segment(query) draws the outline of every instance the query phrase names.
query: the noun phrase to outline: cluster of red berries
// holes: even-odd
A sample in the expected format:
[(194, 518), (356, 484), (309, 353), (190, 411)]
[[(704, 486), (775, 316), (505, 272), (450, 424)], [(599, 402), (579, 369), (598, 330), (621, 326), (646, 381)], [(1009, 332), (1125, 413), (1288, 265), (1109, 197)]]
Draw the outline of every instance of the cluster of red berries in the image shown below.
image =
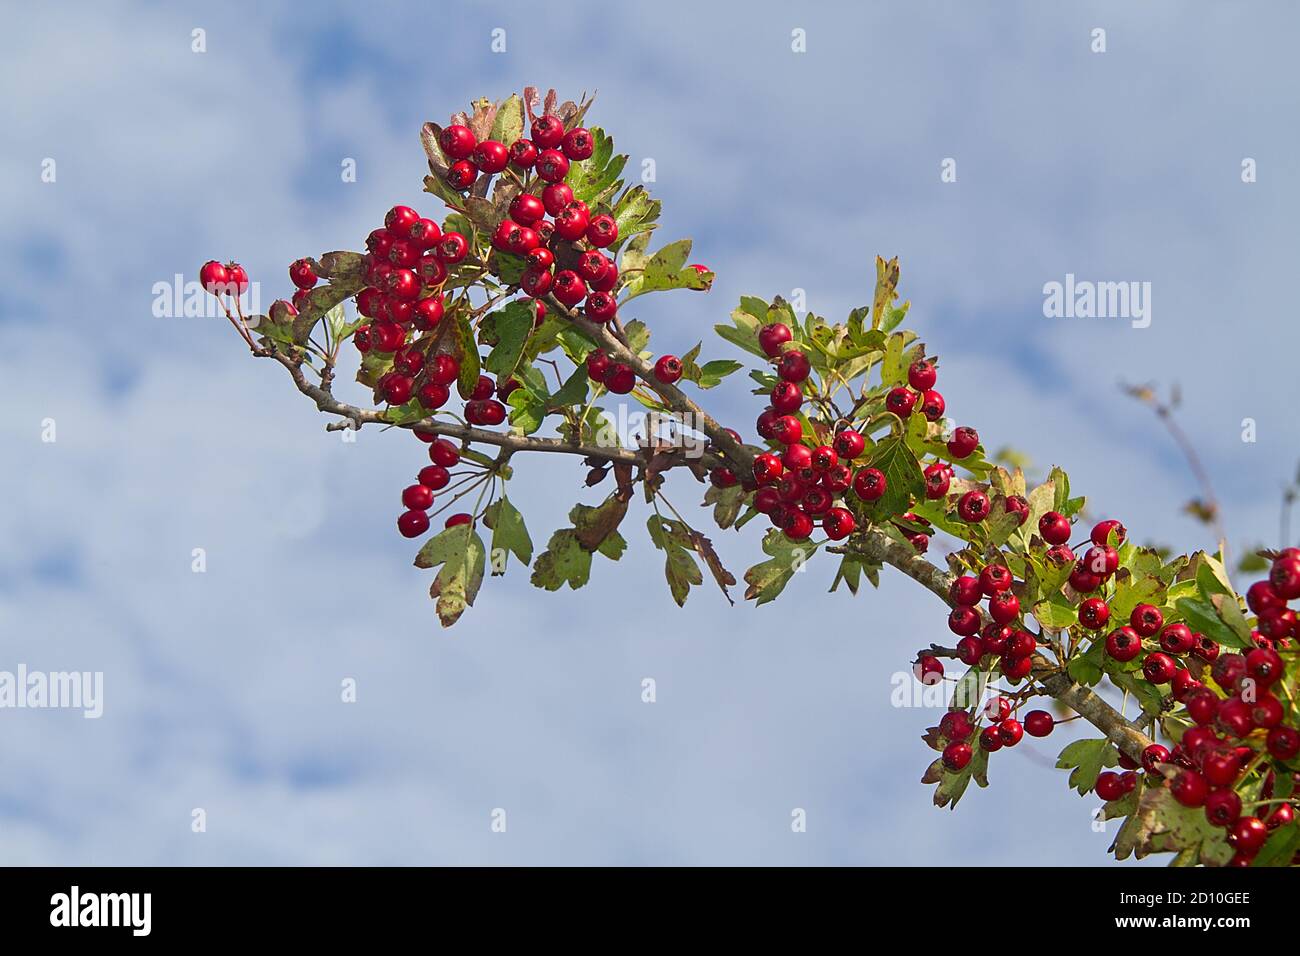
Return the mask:
[[(397, 525), (400, 533), (407, 538), (417, 537), (425, 533), (430, 525), (428, 511), (434, 504), (437, 493), (449, 485), (453, 476), (450, 470), (460, 462), (460, 450), (450, 440), (416, 429), (415, 434), (420, 440), (429, 443), (429, 456), (431, 463), (419, 471), (416, 483), (405, 488), (400, 498), (406, 510), (398, 518)], [(466, 513), (458, 513), (450, 516), (445, 523), (446, 528), (472, 523), (473, 516)]]
[(216, 260), (209, 260), (200, 268), (200, 283), (203, 289), (212, 295), (219, 296), (228, 294), (238, 296), (243, 294), (249, 286), (249, 278), (243, 266), (233, 261), (224, 264)]
[[(888, 483), (885, 473), (874, 467), (856, 468), (852, 464), (865, 450), (866, 442), (862, 434), (848, 426), (837, 431), (828, 444), (821, 444), (817, 435), (807, 440), (802, 423), (795, 414), (805, 402), (803, 384), (811, 372), (811, 363), (802, 349), (787, 347), (794, 337), (787, 325), (777, 322), (764, 325), (757, 335), (762, 352), (774, 360), (779, 381), (770, 392), (769, 403), (756, 420), (759, 436), (781, 449), (758, 454), (753, 463), (754, 507), (794, 541), (810, 538), (817, 519), (830, 539), (841, 540), (856, 531), (856, 519), (843, 498), (851, 491), (862, 502), (876, 502), (886, 494)], [(930, 422), (942, 418), (945, 407), (942, 395), (934, 389), (937, 376), (934, 364), (918, 358), (908, 369), (909, 385), (892, 389), (885, 402), (890, 411), (905, 419), (918, 409)], [(938, 462), (925, 469), (926, 496), (933, 499), (946, 496), (953, 471), (949, 463)], [(957, 428), (946, 446), (953, 461), (969, 457), (979, 445), (979, 435), (970, 427)], [(896, 522), (919, 552), (927, 549), (929, 538), (928, 525), (909, 511)], [(959, 514), (967, 521), (981, 521), (989, 512), (988, 496), (975, 490), (964, 495), (958, 503)], [(737, 483), (737, 475), (723, 466), (712, 473), (713, 484), (726, 487)]]
[[(1037, 710), (1027, 713), (1023, 723), (1015, 717), (1013, 703), (1004, 697), (995, 695), (983, 708), (983, 716), (988, 722), (978, 733), (978, 745), (987, 753), (1017, 745), (1026, 733), (1032, 736), (1043, 737), (1050, 733), (1054, 725), (1054, 719), (1045, 711)], [(969, 741), (976, 733), (976, 723), (969, 712), (962, 708), (946, 712), (939, 725), (940, 736), (948, 741), (942, 752), (942, 762), (947, 769), (955, 772), (966, 768), (973, 756), (973, 750)]]
[[(510, 201), (508, 218), (502, 221), (491, 238), (494, 249), (523, 258), (526, 265), (518, 284), (527, 295), (539, 299), (549, 293), (570, 309), (581, 303), (584, 316), (598, 323), (611, 321), (618, 306), (613, 291), (620, 275), (614, 260), (600, 252), (619, 238), (616, 220), (606, 213), (593, 215), (585, 202), (578, 200), (565, 180), (572, 162), (588, 159), (596, 149), (592, 132), (579, 126), (566, 131), (558, 115), (544, 115), (533, 121), (529, 137), (505, 144), (492, 140), (477, 141), (473, 132), (464, 125), (447, 126), (438, 136), (439, 146), (451, 162), (445, 176), (455, 190), (469, 190), (481, 175), (494, 175), (511, 166), (524, 179), (525, 189)], [(540, 195), (526, 190), (539, 188)]]

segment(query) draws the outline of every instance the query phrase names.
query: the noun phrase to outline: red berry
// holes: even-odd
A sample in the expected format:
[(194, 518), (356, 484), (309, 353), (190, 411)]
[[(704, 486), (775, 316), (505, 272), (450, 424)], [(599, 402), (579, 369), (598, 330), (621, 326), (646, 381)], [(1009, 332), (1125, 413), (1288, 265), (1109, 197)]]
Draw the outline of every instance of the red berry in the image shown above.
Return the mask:
[(1281, 557), (1274, 561), (1269, 574), (1269, 583), (1279, 598), (1285, 601), (1293, 600), (1300, 597), (1300, 559), (1293, 557)]
[(968, 765), (973, 754), (971, 747), (963, 742), (954, 742), (947, 745), (942, 753), (942, 762), (949, 771), (958, 772)]
[(932, 500), (943, 498), (948, 492), (950, 485), (950, 477), (947, 467), (941, 463), (935, 463), (926, 467), (923, 472), (926, 498)]
[(443, 233), (435, 248), (435, 257), (445, 265), (453, 265), (463, 260), (468, 252), (468, 242), (461, 233), (453, 231)]
[(1269, 754), (1277, 759), (1286, 761), (1292, 759), (1300, 750), (1300, 733), (1288, 726), (1278, 726), (1270, 730), (1266, 739), (1266, 744)]
[(995, 595), (989, 599), (989, 616), (997, 623), (1004, 626), (1019, 617), (1020, 607), (1019, 601), (1015, 594), (1008, 590)]
[(299, 289), (309, 289), (316, 285), (318, 278), (314, 272), (310, 261), (306, 259), (299, 259), (289, 266), (289, 275), (292, 283)]
[(958, 502), (958, 514), (961, 519), (969, 523), (975, 523), (983, 520), (988, 516), (990, 509), (990, 503), (986, 494), (977, 490), (971, 490), (962, 495)]
[(918, 398), (918, 394), (904, 387), (900, 386), (892, 389), (886, 396), (886, 409), (901, 418), (907, 418), (912, 414)]
[(518, 139), (508, 147), (510, 163), (520, 169), (529, 169), (535, 164), (539, 151), (535, 143), (528, 139)]
[(200, 270), (200, 282), (205, 291), (215, 295), (223, 294), (227, 290), (230, 280), (226, 266), (215, 260), (211, 260), (203, 264)]
[(805, 444), (790, 444), (782, 455), (782, 463), (787, 472), (801, 472), (807, 469), (811, 469), (812, 451)]
[(535, 298), (539, 298), (547, 294), (552, 288), (554, 281), (554, 277), (549, 268), (528, 268), (522, 274), (520, 280), (520, 286), (526, 295)]
[(1025, 714), (1024, 725), (1025, 732), (1034, 737), (1047, 737), (1052, 731), (1056, 722), (1049, 712), (1042, 710), (1035, 710)]
[(537, 118), (531, 125), (531, 138), (538, 147), (545, 149), (553, 148), (560, 144), (564, 136), (564, 124), (557, 115), (549, 114)]
[(776, 322), (763, 326), (758, 333), (758, 341), (763, 352), (770, 357), (775, 357), (780, 354), (782, 345), (792, 340), (792, 334), (790, 329), (782, 323)]
[(848, 461), (857, 458), (863, 451), (865, 447), (865, 440), (861, 434), (851, 429), (844, 429), (836, 434), (833, 444), (834, 449), (841, 460)]
[(576, 161), (584, 160), (590, 157), (594, 150), (594, 141), (590, 132), (584, 128), (576, 127), (565, 134), (561, 141), (561, 147), (565, 155), (570, 159)]
[(1022, 495), (1011, 495), (1006, 498), (1005, 503), (1005, 509), (1008, 514), (1015, 514), (1018, 518), (1018, 525), (1023, 525), (1029, 515), (1029, 506), (1027, 500)]
[(428, 218), (421, 218), (410, 228), (411, 240), (421, 251), (433, 248), (441, 237), (441, 231), (437, 223)]
[(1265, 842), (1268, 836), (1267, 826), (1256, 816), (1241, 817), (1233, 827), (1230, 833), (1229, 841), (1236, 849), (1239, 854), (1246, 856), (1254, 856)]
[(593, 291), (587, 297), (584, 312), (588, 318), (597, 323), (609, 322), (615, 316), (618, 307), (616, 298), (608, 292)]
[(770, 453), (764, 453), (755, 457), (752, 468), (755, 480), (761, 485), (775, 483), (780, 477), (784, 469), (780, 458)]
[(468, 158), (473, 151), (477, 142), (476, 138), (471, 130), (466, 126), (458, 124), (445, 127), (439, 135), (439, 144), (444, 154), (451, 159), (460, 160)]
[(1055, 511), (1048, 511), (1039, 520), (1039, 534), (1049, 545), (1064, 545), (1069, 539), (1071, 532), (1071, 526), (1068, 518)]
[(968, 738), (973, 729), (969, 713), (963, 710), (950, 710), (944, 714), (939, 723), (939, 731), (944, 738), (951, 741), (960, 741)]
[(548, 182), (554, 183), (564, 180), (569, 170), (569, 160), (561, 151), (553, 149), (546, 149), (540, 153), (535, 164), (535, 171), (540, 178)]
[(958, 460), (967, 458), (975, 451), (979, 444), (979, 436), (975, 429), (961, 425), (954, 431), (953, 436), (947, 443), (948, 452), (953, 458)]
[(229, 291), (236, 295), (241, 295), (249, 288), (249, 279), (246, 270), (238, 263), (231, 262), (226, 264)]
[(477, 144), (470, 157), (470, 161), (482, 171), (488, 173), (498, 173), (504, 170), (509, 162), (509, 153), (504, 144), (494, 140), (485, 140)]
[(979, 743), (981, 748), (987, 752), (996, 752), (1002, 748), (1003, 744), (997, 727), (989, 726), (982, 730), (979, 737)]
[(974, 608), (967, 606), (957, 606), (951, 610), (948, 619), (949, 630), (960, 636), (971, 636), (979, 632), (981, 621), (980, 613)]
[(1095, 791), (1100, 798), (1108, 802), (1121, 798), (1124, 794), (1125, 790), (1119, 774), (1113, 771), (1104, 771), (1097, 776)]
[(466, 190), (472, 186), (478, 175), (478, 169), (468, 160), (460, 160), (450, 166), (446, 174), (446, 180), (455, 190)]
[(802, 406), (803, 396), (801, 389), (796, 383), (782, 381), (776, 384), (772, 389), (770, 399), (772, 407), (782, 414), (792, 414)]
[(982, 592), (987, 596), (991, 597), (1001, 592), (1009, 590), (1013, 584), (1014, 578), (1009, 569), (1002, 565), (991, 564), (984, 567), (979, 574), (979, 581)]
[(445, 488), (451, 479), (446, 467), (439, 464), (432, 464), (421, 469), (418, 476), (420, 485), (435, 491)]
[(1090, 630), (1098, 630), (1104, 627), (1109, 619), (1110, 613), (1109, 608), (1101, 598), (1088, 598), (1081, 603), (1078, 610), (1078, 618), (1081, 625)]
[(1255, 648), (1246, 654), (1245, 661), (1245, 670), (1247, 675), (1252, 678), (1262, 687), (1269, 687), (1283, 676), (1284, 666), (1280, 655), (1270, 648)]
[(628, 394), (636, 384), (636, 375), (632, 368), (622, 363), (614, 363), (609, 370), (604, 380), (605, 387), (613, 394)]
[(977, 636), (967, 636), (958, 641), (956, 647), (958, 658), (962, 663), (973, 666), (980, 662), (984, 654), (984, 648), (983, 641)]
[(444, 316), (444, 302), (440, 293), (418, 300), (414, 307), (414, 323), (416, 327), (427, 331), (436, 326)]
[(429, 457), (434, 464), (447, 468), (453, 467), (460, 461), (460, 453), (455, 444), (444, 438), (439, 438), (430, 445), (429, 452)]
[(509, 206), (510, 217), (517, 223), (527, 226), (531, 226), (545, 215), (545, 209), (540, 198), (530, 193), (521, 193), (512, 200)]
[(814, 526), (811, 517), (798, 508), (793, 508), (788, 511), (783, 530), (787, 538), (797, 541), (807, 539), (811, 534)]
[(933, 365), (925, 360), (917, 360), (910, 365), (907, 373), (909, 384), (918, 392), (923, 392), (932, 388), (937, 380), (937, 374)]
[(1167, 683), (1172, 679), (1178, 668), (1176, 662), (1166, 654), (1160, 652), (1156, 652), (1149, 655), (1144, 661), (1142, 667), (1143, 675), (1150, 683), (1159, 685)]
[(585, 209), (576, 204), (571, 204), (554, 217), (555, 232), (562, 239), (569, 241), (575, 241), (582, 238), (585, 234), (590, 222), (589, 214)]
[(811, 464), (814, 471), (822, 474), (839, 464), (838, 455), (831, 446), (822, 445), (813, 450)]
[(1030, 656), (1009, 657), (1005, 656), (1000, 659), (1000, 666), (1003, 676), (1014, 683), (1030, 674), (1033, 666), (1033, 660)]
[(933, 422), (943, 417), (946, 405), (943, 396), (938, 392), (932, 389), (926, 391), (921, 395), (920, 410), (927, 420)]
[(1163, 650), (1169, 654), (1180, 655), (1187, 653), (1196, 645), (1196, 640), (1190, 629), (1184, 623), (1173, 623), (1164, 627), (1161, 633), (1159, 641)]
[(654, 367), (654, 376), (661, 382), (671, 384), (677, 382), (681, 377), (683, 368), (681, 360), (672, 355), (664, 355), (657, 360)]
[(1234, 783), (1241, 769), (1241, 761), (1233, 750), (1209, 752), (1202, 758), (1201, 765), (1202, 772), (1208, 782), (1214, 787), (1224, 787)]
[(404, 537), (411, 538), (419, 536), (429, 529), (429, 518), (424, 510), (408, 510), (398, 517), (398, 530)]
[(1122, 544), (1126, 538), (1126, 529), (1117, 519), (1108, 519), (1098, 523), (1091, 531), (1091, 542), (1098, 546), (1106, 546), (1110, 544), (1109, 537), (1111, 530), (1116, 533), (1116, 545)]
[(380, 390), (386, 402), (392, 405), (401, 405), (409, 401), (413, 388), (413, 380), (408, 376), (395, 372), (390, 372), (380, 380)]
[(1138, 634), (1143, 637), (1151, 637), (1159, 631), (1163, 624), (1163, 615), (1159, 609), (1149, 604), (1138, 604), (1133, 610), (1130, 615), (1129, 623)]
[(495, 390), (495, 385), (492, 379), (486, 375), (480, 375), (470, 396), (470, 400), (484, 400), (490, 398), (493, 394)]
[(1188, 807), (1199, 807), (1204, 804), (1209, 792), (1208, 784), (1202, 775), (1192, 770), (1183, 770), (1174, 779), (1170, 787), (1173, 797), (1181, 804)]
[(1170, 751), (1165, 747), (1159, 744), (1152, 744), (1143, 749), (1142, 756), (1142, 765), (1145, 770), (1151, 773), (1157, 772), (1157, 768), (1160, 764), (1170, 762)]
[(1260, 581), (1251, 585), (1246, 592), (1248, 607), (1258, 615), (1266, 610), (1279, 610), (1283, 608), (1285, 603), (1268, 581)]
[(914, 674), (919, 681), (926, 685), (933, 685), (941, 681), (944, 673), (944, 668), (941, 660), (931, 655), (924, 655), (919, 657), (913, 667)]
[(470, 515), (465, 513), (458, 513), (450, 516), (445, 522), (444, 527), (448, 529), (456, 526), (472, 524), (474, 518)]
[(396, 239), (409, 239), (412, 227), (419, 221), (420, 216), (414, 209), (401, 205), (391, 207), (385, 217), (385, 227), (390, 235)]
[(566, 306), (572, 307), (586, 297), (588, 291), (585, 284), (579, 275), (571, 270), (563, 270), (554, 277), (553, 291), (556, 298)]
[(585, 234), (586, 240), (593, 246), (600, 248), (608, 247), (618, 239), (618, 229), (616, 220), (608, 214), (599, 214), (591, 219)]
[(786, 350), (782, 355), (778, 363), (777, 370), (779, 377), (785, 381), (797, 383), (805, 380), (811, 372), (811, 365), (805, 353), (797, 349)]
[(1223, 789), (1212, 792), (1206, 797), (1204, 805), (1206, 818), (1213, 826), (1228, 827), (1235, 823), (1240, 816), (1242, 805), (1240, 797), (1232, 789)]
[(949, 588), (949, 599), (952, 604), (972, 607), (978, 604), (982, 596), (982, 590), (978, 579), (969, 575), (962, 575), (953, 580)]
[(557, 216), (574, 201), (574, 195), (571, 187), (567, 183), (557, 182), (546, 185), (542, 191), (542, 201), (545, 212), (552, 216)]
[(844, 508), (834, 507), (827, 511), (823, 520), (823, 530), (833, 540), (841, 540), (853, 533), (856, 528), (856, 522), (851, 512)]
[(997, 730), (1003, 746), (1008, 747), (1015, 746), (1022, 739), (1025, 729), (1019, 721), (1009, 718), (999, 724)]
[(434, 496), (433, 489), (422, 484), (417, 484), (406, 487), (402, 494), (402, 503), (409, 509), (417, 511), (427, 510), (433, 504)]
[(1121, 662), (1130, 661), (1139, 655), (1142, 649), (1141, 640), (1135, 631), (1129, 626), (1123, 626), (1110, 632), (1105, 641), (1105, 650), (1110, 657)]
[(887, 487), (886, 477), (881, 471), (875, 468), (866, 468), (858, 471), (853, 480), (853, 490), (861, 498), (866, 501), (877, 501), (885, 494)]

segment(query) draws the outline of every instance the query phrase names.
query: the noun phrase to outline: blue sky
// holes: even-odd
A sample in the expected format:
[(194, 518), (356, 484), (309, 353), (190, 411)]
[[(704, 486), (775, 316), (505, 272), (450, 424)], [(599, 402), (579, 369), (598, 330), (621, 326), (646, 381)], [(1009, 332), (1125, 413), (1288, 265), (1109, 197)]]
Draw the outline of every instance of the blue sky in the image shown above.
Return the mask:
[[(1181, 384), (1184, 422), (1213, 474), (1234, 544), (1275, 541), (1280, 486), (1294, 472), (1300, 427), (1282, 399), (1297, 341), (1291, 271), (1297, 202), (1295, 11), (1291, 5), (950, 3), (746, 4), (742, 17), (702, 4), (552, 4), (549, 19), (524, 4), (316, 4), (309, 13), (264, 5), (66, 5), (12, 16), (0, 45), (4, 283), (0, 287), (0, 427), (8, 466), (0, 472), (0, 668), (103, 670), (104, 717), (60, 711), (1, 711), (0, 858), (9, 863), (841, 863), (1102, 865), (1109, 840), (1051, 765), (1065, 734), (996, 755), (991, 789), (968, 794), (955, 814), (934, 809), (918, 779), (932, 755), (917, 739), (935, 714), (890, 706), (890, 677), (945, 629), (940, 605), (889, 572), (879, 593), (825, 595), (833, 569), (815, 561), (774, 607), (734, 607), (703, 588), (679, 611), (670, 601), (640, 515), (628, 518), (629, 553), (616, 565), (600, 561), (586, 590), (546, 595), (518, 574), (488, 581), (477, 606), (451, 632), (439, 630), (409, 543), (393, 531), (399, 493), (421, 464), (422, 448), (406, 435), (366, 432), (344, 445), (274, 366), (250, 360), (224, 322), (151, 316), (152, 286), (213, 257), (241, 259), (269, 299), (288, 290), (285, 265), (299, 255), (356, 247), (395, 201), (439, 211), (421, 192), (420, 122), (531, 85), (599, 94), (592, 116), (633, 160), (655, 159), (664, 240), (688, 235), (719, 278), (708, 296), (679, 293), (639, 300), (659, 351), (732, 354), (709, 330), (745, 295), (806, 293), (812, 310), (836, 318), (870, 298), (874, 254), (900, 255), (914, 325), (941, 360), (941, 385), (954, 421), (976, 425), (988, 446), (1016, 445), (1040, 465), (1062, 464), (1098, 514), (1121, 516), (1137, 536), (1191, 549), (1210, 542), (1178, 508), (1198, 489), (1156, 421), (1115, 387), (1120, 380)], [(1153, 324), (1043, 318), (1041, 287), (1065, 277), (1153, 283)], [(586, 493), (573, 462), (520, 461), (512, 489), (539, 544)], [(758, 528), (713, 536), (736, 574), (758, 559)], [(748, 435), (756, 404), (737, 381), (708, 398)], [(808, 811), (808, 833), (790, 832), (792, 808)], [(357, 703), (339, 702), (342, 679), (357, 680)], [(640, 702), (642, 678), (657, 680), (658, 702)], [(1257, 160), (1258, 182), (1241, 182), (1242, 158)], [(344, 158), (357, 160), (357, 183), (339, 181)], [(191, 573), (193, 548), (206, 549), (208, 572)], [(507, 809), (507, 833), (489, 831), (496, 807)], [(192, 809), (207, 811), (207, 832), (190, 832)], [(1106, 29), (1107, 52), (1091, 53), (1092, 29)], [(1257, 442), (1240, 441), (1244, 417), (1258, 422)], [(951, 156), (959, 178), (942, 184), (939, 163)], [(506, 53), (490, 52), (495, 27), (506, 29)], [(191, 52), (193, 29), (206, 30), (207, 53)], [(793, 29), (806, 30), (807, 53), (791, 52)], [(41, 442), (42, 420), (57, 422), (57, 442)], [(56, 160), (56, 182), (40, 181), (44, 159)]]

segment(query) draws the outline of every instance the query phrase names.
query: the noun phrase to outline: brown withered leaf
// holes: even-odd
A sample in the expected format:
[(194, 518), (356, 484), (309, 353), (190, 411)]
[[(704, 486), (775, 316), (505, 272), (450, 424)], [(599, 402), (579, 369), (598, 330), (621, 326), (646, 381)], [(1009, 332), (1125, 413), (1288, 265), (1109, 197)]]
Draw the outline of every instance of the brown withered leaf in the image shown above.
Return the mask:
[(695, 550), (705, 561), (725, 597), (733, 607), (735, 603), (729, 594), (728, 587), (736, 585), (736, 580), (733, 574), (723, 566), (711, 540), (697, 530), (687, 527), (688, 532), (694, 544)]

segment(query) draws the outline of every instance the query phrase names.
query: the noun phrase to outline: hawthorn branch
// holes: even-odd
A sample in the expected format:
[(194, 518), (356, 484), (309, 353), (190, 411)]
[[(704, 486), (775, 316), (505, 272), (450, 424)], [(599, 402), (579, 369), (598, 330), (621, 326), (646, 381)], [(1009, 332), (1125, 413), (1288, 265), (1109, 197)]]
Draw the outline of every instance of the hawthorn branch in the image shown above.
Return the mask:
[[(1092, 690), (1077, 683), (1060, 666), (1038, 657), (1033, 671), (1046, 693), (1080, 715), (1104, 734), (1119, 749), (1133, 759), (1140, 761), (1142, 751), (1154, 741)], [(827, 549), (835, 553), (851, 554), (881, 563), (887, 563), (922, 585), (950, 605), (949, 588), (955, 577), (919, 555), (908, 545), (892, 540), (880, 531), (868, 529), (853, 536), (847, 546)]]
[[(656, 449), (627, 449), (620, 446), (605, 446), (570, 442), (560, 438), (533, 437), (510, 432), (498, 432), (429, 417), (399, 425), (386, 419), (381, 412), (352, 405), (338, 400), (329, 388), (333, 369), (328, 367), (321, 385), (313, 384), (304, 374), (301, 363), (281, 350), (254, 350), (254, 355), (273, 358), (286, 368), (298, 390), (314, 401), (318, 410), (339, 416), (344, 420), (326, 425), (327, 431), (355, 430), (366, 424), (405, 428), (497, 447), (509, 452), (528, 451), (564, 454), (647, 467), (653, 455), (659, 456), (656, 466), (659, 471), (688, 462), (685, 449), (674, 449), (667, 452)], [(705, 455), (698, 459), (706, 464), (714, 460), (716, 456)]]

